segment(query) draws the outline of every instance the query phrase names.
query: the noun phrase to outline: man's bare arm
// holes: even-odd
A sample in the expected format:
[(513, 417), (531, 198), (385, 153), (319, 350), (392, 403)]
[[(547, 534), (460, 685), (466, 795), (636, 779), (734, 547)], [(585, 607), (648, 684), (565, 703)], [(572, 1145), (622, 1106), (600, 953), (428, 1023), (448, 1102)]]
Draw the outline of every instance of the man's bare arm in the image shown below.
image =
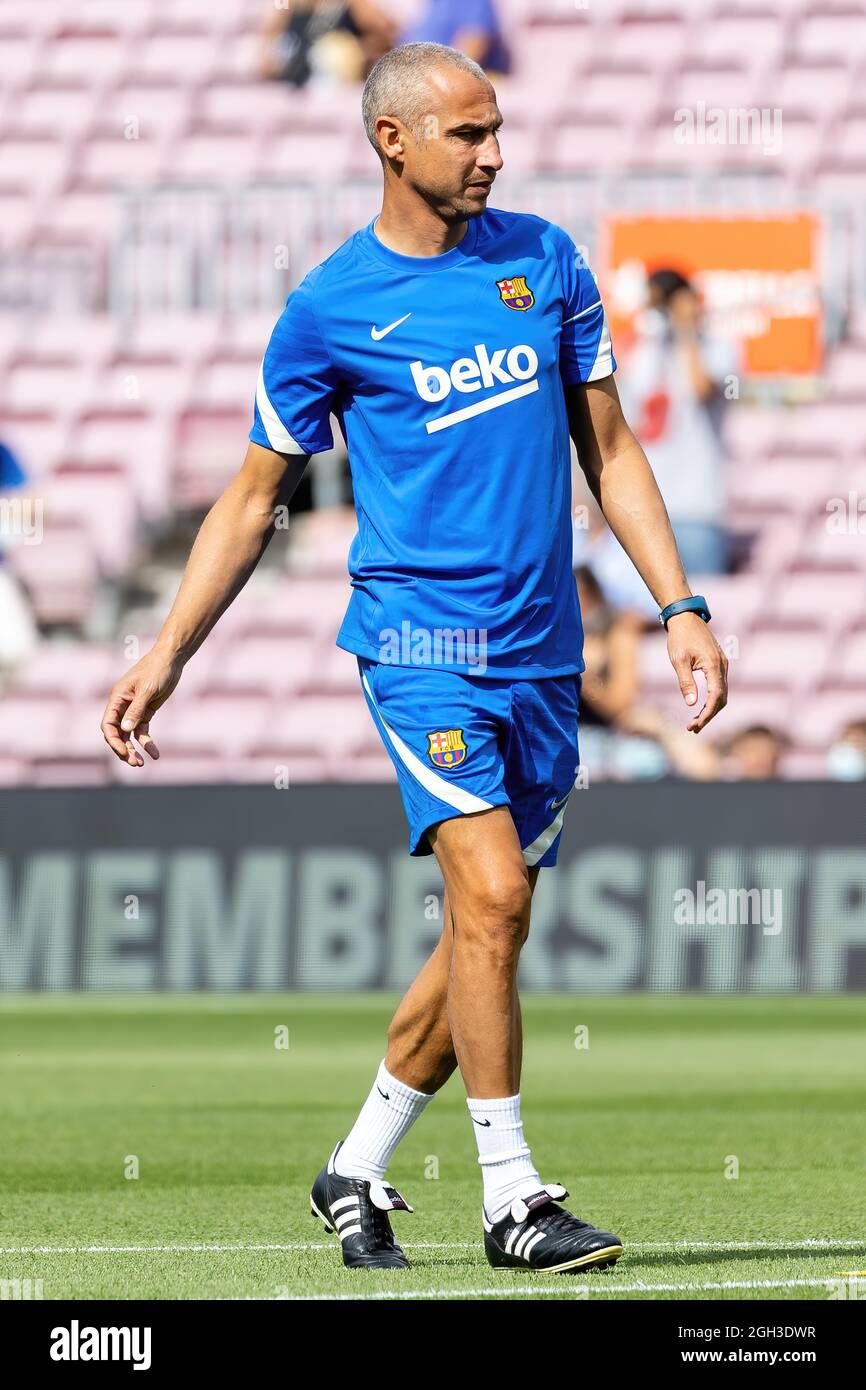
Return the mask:
[[(691, 594), (678, 552), (665, 505), (645, 453), (624, 418), (613, 375), (596, 382), (565, 387), (570, 431), (589, 487), (617, 539), (626, 551), (660, 608)], [(698, 697), (692, 672), (701, 668), (707, 679), (707, 702), (687, 727), (698, 733), (727, 702), (727, 660), (703, 620), (693, 613), (682, 613), (671, 619), (668, 625), (668, 650), (686, 702), (693, 705)]]
[(250, 442), (242, 468), (207, 514), (191, 551), (177, 595), (154, 646), (112, 689), (101, 725), (106, 742), (123, 762), (140, 767), (144, 760), (132, 741), (133, 737), (152, 758), (159, 758), (158, 750), (149, 732), (149, 721), (176, 687), (184, 666), (249, 579), (272, 536), (277, 508), (289, 503), (311, 455), (283, 455)]

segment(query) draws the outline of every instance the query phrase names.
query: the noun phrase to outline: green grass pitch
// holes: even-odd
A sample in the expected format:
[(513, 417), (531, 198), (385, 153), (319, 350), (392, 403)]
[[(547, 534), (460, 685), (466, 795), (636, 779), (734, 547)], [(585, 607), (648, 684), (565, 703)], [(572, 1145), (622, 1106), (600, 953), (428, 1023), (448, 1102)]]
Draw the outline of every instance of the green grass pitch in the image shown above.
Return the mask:
[[(392, 1218), (413, 1268), (379, 1273), (345, 1271), (335, 1242), (309, 1214), (308, 1187), (336, 1140), (344, 1137), (373, 1080), (395, 998), (389, 995), (6, 996), (0, 1003), (0, 1280), (39, 1280), (44, 1299), (367, 1297), (805, 1300), (851, 1296), (852, 1275), (866, 1273), (866, 1000), (861, 996), (526, 996), (523, 1090), (526, 1135), (543, 1178), (567, 1185), (572, 1211), (622, 1236), (626, 1254), (612, 1270), (553, 1276), (491, 1271), (481, 1245), (479, 1167), (459, 1074), (452, 1078), (397, 1151), (388, 1176), (416, 1209)], [(575, 1029), (588, 1027), (589, 1048), (575, 1048)], [(275, 1029), (288, 1029), (288, 1048), (275, 1047)]]

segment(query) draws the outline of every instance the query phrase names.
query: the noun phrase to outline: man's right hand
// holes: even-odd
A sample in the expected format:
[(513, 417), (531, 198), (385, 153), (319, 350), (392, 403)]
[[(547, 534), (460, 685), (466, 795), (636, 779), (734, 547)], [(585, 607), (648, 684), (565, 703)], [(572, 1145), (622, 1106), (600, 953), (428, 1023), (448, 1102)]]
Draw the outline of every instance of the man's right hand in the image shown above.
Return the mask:
[(137, 663), (129, 671), (112, 689), (100, 726), (106, 742), (119, 759), (132, 767), (143, 766), (144, 758), (132, 739), (154, 760), (158, 759), (159, 751), (149, 732), (149, 723), (154, 714), (173, 692), (181, 676), (183, 667), (181, 661), (167, 659), (154, 648)]

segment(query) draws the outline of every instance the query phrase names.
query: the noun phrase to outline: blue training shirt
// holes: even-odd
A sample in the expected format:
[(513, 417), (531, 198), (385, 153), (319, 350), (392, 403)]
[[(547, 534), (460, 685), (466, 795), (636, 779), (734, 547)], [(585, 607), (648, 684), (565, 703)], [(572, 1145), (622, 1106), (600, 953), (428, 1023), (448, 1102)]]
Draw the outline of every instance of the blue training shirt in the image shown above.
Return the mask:
[(333, 448), (330, 413), (337, 415), (349, 454), (358, 527), (348, 560), (353, 593), (337, 639), (338, 646), (381, 662), (428, 665), (497, 678), (535, 678), (583, 671), (581, 624), (572, 567), (570, 442), (563, 384), (600, 380), (616, 369), (597, 281), (565, 230), (539, 217), (489, 208), (472, 220), (460, 244), (437, 257), (410, 257), (391, 250), (376, 237), (373, 218), (311, 272), (289, 296), (269, 341), (259, 378), (251, 440), (281, 453), (313, 453)]

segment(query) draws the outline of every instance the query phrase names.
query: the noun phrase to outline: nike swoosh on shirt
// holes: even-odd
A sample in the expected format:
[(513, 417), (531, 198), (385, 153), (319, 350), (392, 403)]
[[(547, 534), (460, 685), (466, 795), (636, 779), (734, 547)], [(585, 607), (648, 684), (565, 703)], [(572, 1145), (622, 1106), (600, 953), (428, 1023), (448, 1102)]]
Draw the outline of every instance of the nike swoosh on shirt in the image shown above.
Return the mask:
[(378, 341), (383, 338), (394, 329), (407, 320), (411, 315), (411, 311), (405, 315), (384, 328), (379, 329), (374, 326), (371, 327), (371, 337), (374, 341)]
[(550, 804), (550, 809), (557, 809), (565, 803), (571, 793), (571, 788), (559, 801), (553, 799)]

